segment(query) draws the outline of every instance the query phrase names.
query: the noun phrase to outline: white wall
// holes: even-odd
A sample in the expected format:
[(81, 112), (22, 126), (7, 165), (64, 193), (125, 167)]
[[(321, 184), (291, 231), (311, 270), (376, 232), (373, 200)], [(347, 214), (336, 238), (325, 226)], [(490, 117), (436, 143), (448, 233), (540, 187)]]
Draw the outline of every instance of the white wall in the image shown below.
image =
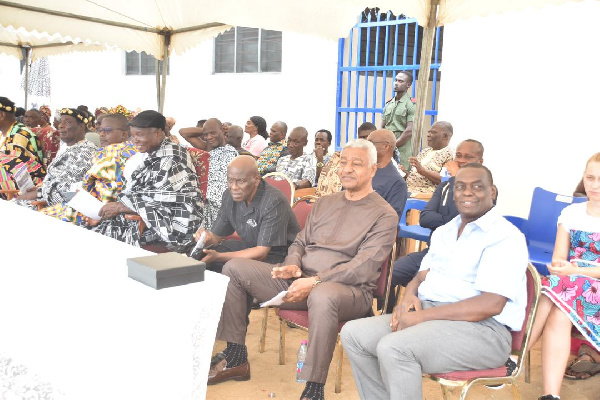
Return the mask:
[(599, 110), (600, 81), (596, 69), (600, 63), (600, 55), (597, 50), (599, 35), (600, 2), (588, 0), (580, 3), (576, 2), (561, 6), (475, 19), (449, 24), (444, 30), (444, 49), (438, 119), (450, 121), (454, 126), (453, 146), (467, 138), (479, 139), (485, 146), (484, 163), (491, 169), (500, 193), (498, 207), (503, 214), (527, 216), (533, 188), (537, 186), (565, 194), (571, 194), (582, 175), (586, 160), (594, 153), (600, 151), (600, 132), (595, 120)]
[[(337, 54), (337, 41), (323, 39), (312, 36), (284, 32), (282, 40), (282, 72), (257, 74), (213, 74), (213, 40), (208, 40), (181, 56), (171, 56), (170, 74), (167, 78), (165, 115), (176, 118), (175, 131), (185, 126), (195, 126), (197, 120), (214, 117), (243, 126), (251, 115), (260, 115), (266, 119), (268, 127), (277, 120), (284, 120), (290, 128), (302, 125), (308, 129), (310, 135), (322, 128), (334, 132)], [(52, 89), (51, 108), (74, 107), (84, 103), (92, 110), (101, 106), (114, 107), (120, 103), (130, 109), (157, 109), (155, 76), (125, 76), (124, 71), (124, 54), (121, 50), (95, 53), (82, 53), (54, 56), (49, 57)], [(23, 105), (23, 94), (20, 88), (19, 61), (15, 58), (0, 56), (0, 96), (6, 96)], [(306, 151), (311, 151), (313, 144), (310, 139)]]

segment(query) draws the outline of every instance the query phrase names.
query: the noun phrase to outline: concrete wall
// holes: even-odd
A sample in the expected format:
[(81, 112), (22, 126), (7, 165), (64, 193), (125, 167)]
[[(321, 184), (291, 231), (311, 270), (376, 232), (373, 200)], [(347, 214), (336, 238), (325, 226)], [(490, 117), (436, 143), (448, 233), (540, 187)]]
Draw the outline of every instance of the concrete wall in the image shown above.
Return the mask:
[(472, 138), (480, 140), (485, 146), (484, 162), (491, 169), (500, 193), (498, 207), (503, 214), (527, 216), (533, 189), (537, 186), (565, 194), (571, 194), (582, 175), (586, 160), (594, 153), (600, 151), (600, 130), (594, 122), (599, 108), (600, 81), (595, 70), (600, 60), (600, 55), (596, 50), (600, 31), (597, 22), (600, 15), (600, 1), (584, 1), (541, 9), (468, 20), (447, 25), (445, 29), (443, 75), (439, 105), (439, 119), (453, 122), (455, 134), (451, 144), (456, 145), (461, 139)]
[[(306, 127), (311, 134), (322, 128), (333, 131), (335, 127), (335, 101), (337, 54), (337, 41), (320, 39), (314, 36), (283, 32), (282, 73), (244, 74), (213, 74), (213, 40), (206, 41), (183, 55), (171, 57), (170, 74), (167, 79), (165, 114), (176, 118), (175, 130), (188, 126), (194, 126), (199, 119), (214, 117), (243, 126), (251, 115), (261, 115), (266, 119), (269, 126), (277, 120), (284, 120), (290, 128), (301, 125)], [(124, 52), (115, 50), (95, 53), (79, 53), (49, 57), (52, 87), (51, 108), (72, 107), (85, 103), (92, 110), (101, 106), (111, 107), (121, 104), (131, 109), (156, 109), (156, 89), (154, 76), (125, 76)], [(0, 93), (22, 104), (24, 96), (20, 87), (19, 60), (5, 56), (0, 56)], [(311, 139), (307, 152), (312, 150), (313, 143)]]

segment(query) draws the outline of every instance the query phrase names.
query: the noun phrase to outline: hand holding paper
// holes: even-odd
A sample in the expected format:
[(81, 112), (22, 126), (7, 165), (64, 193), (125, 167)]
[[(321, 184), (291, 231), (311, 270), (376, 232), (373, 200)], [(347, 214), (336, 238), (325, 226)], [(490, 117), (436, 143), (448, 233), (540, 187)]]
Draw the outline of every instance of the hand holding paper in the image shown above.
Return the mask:
[(104, 204), (89, 193), (84, 190), (80, 190), (67, 204), (74, 209), (86, 216), (98, 220), (102, 218), (98, 215), (100, 210)]

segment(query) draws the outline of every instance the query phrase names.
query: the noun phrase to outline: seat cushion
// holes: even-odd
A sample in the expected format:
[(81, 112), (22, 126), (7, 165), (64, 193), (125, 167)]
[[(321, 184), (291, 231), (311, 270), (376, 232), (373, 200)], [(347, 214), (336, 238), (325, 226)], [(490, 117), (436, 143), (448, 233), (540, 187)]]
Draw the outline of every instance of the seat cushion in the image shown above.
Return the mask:
[(498, 368), (481, 370), (461, 371), (449, 372), (451, 373), (431, 374), (432, 378), (433, 377), (449, 380), (458, 381), (465, 381), (478, 378), (491, 378), (506, 377), (507, 370), (506, 365)]

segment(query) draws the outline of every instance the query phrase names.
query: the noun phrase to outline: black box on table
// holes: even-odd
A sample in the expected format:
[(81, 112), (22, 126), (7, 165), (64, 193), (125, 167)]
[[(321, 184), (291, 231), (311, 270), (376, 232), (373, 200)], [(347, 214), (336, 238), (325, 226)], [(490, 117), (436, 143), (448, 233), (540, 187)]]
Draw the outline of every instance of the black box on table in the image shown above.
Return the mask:
[(175, 286), (179, 286), (191, 283), (204, 281), (205, 263), (175, 252), (169, 252), (154, 255), (127, 259), (128, 271), (128, 276), (131, 278), (155, 289), (161, 289)]

